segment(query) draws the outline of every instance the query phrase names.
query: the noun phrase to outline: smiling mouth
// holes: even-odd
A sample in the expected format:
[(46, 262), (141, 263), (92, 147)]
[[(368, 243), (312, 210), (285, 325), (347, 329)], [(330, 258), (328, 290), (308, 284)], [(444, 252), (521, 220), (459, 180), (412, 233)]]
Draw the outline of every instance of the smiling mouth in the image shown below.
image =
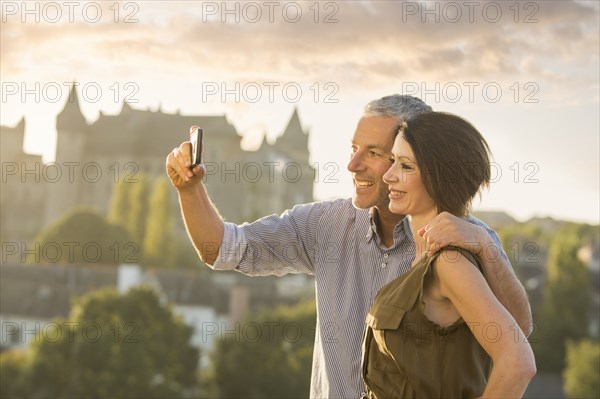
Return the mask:
[(389, 190), (389, 198), (392, 199), (396, 199), (401, 197), (406, 194), (406, 193), (407, 192), (390, 189)]
[(357, 188), (366, 188), (370, 187), (374, 185), (374, 182), (370, 181), (362, 181), (356, 180), (354, 181), (356, 189)]

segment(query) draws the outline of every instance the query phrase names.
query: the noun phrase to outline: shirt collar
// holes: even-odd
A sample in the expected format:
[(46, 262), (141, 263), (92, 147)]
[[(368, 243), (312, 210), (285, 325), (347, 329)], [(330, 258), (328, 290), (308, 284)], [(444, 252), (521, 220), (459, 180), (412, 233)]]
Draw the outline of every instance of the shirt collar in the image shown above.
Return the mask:
[[(380, 243), (380, 240), (377, 229), (378, 228), (377, 223), (378, 216), (377, 215), (377, 208), (373, 207), (369, 209), (368, 215), (368, 219), (369, 223), (365, 238), (367, 242), (368, 242), (376, 237)], [(410, 232), (410, 227), (409, 223), (408, 218), (405, 217), (398, 222), (395, 227), (393, 232), (394, 240), (394, 246), (404, 237), (408, 238), (412, 241), (412, 235)]]

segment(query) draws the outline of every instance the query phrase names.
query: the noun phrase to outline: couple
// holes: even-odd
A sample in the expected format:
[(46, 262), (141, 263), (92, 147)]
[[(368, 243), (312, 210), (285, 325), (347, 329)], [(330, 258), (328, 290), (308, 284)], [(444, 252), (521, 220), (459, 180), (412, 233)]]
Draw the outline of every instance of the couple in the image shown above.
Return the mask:
[[(249, 275), (282, 275), (288, 273), (307, 273), (315, 276), (317, 307), (317, 325), (311, 381), (311, 398), (355, 398), (365, 394), (377, 397), (412, 395), (423, 397), (462, 396), (518, 397), (522, 395), (535, 370), (531, 350), (522, 331), (529, 334), (531, 321), (527, 298), (510, 265), (495, 233), (475, 218), (465, 216), (467, 205), (480, 186), (490, 180), (486, 144), (476, 130), (459, 118), (432, 112), (430, 107), (414, 97), (395, 95), (373, 101), (367, 105), (352, 139), (352, 153), (348, 167), (353, 176), (355, 190), (352, 200), (337, 200), (298, 205), (279, 216), (274, 215), (240, 226), (224, 222), (209, 197), (202, 180), (203, 167), (190, 168), (190, 143), (184, 142), (167, 156), (167, 172), (178, 193), (183, 216), (189, 235), (201, 258), (216, 270), (236, 270)], [(294, 257), (288, 256), (290, 243), (296, 244)], [(448, 168), (440, 168), (440, 160), (452, 163)], [(466, 175), (456, 168), (465, 168), (465, 158), (468, 162)], [(489, 326), (498, 326), (493, 334)]]

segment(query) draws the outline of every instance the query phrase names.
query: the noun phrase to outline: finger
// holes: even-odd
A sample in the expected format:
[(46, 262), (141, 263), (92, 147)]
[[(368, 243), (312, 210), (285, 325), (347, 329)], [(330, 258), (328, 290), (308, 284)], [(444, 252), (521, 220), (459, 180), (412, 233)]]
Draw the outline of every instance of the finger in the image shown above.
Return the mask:
[(432, 244), (429, 240), (425, 240), (425, 249), (428, 254), (432, 253), (431, 252)]
[(433, 235), (429, 237), (429, 241), (431, 245), (435, 245), (436, 247), (440, 248), (446, 245), (448, 245), (448, 237), (443, 235), (437, 234), (434, 237)]
[(183, 164), (187, 167), (191, 167), (191, 152), (192, 148), (191, 143), (192, 142), (186, 141), (181, 144), (179, 148), (178, 157)]
[(194, 175), (191, 170), (191, 142), (183, 142), (180, 146), (176, 152), (176, 157), (181, 169), (185, 175), (189, 178), (193, 177)]
[(196, 177), (202, 178), (205, 176), (206, 172), (206, 170), (203, 164), (200, 164), (192, 169), (193, 175)]
[(418, 235), (422, 237), (423, 237), (426, 232), (426, 226), (418, 230)]
[(438, 251), (441, 247), (436, 243), (432, 243), (428, 249), (428, 253), (431, 254), (432, 254)]
[(181, 146), (171, 152), (173, 161), (169, 165), (175, 170), (180, 177), (186, 181), (189, 181), (189, 178), (193, 176), (187, 164), (186, 156), (181, 150)]

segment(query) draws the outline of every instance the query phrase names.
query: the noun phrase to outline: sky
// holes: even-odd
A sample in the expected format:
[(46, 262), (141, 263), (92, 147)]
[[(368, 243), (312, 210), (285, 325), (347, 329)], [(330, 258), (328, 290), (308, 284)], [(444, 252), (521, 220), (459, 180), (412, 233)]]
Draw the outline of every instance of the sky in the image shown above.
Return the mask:
[[(347, 197), (353, 193), (350, 173), (346, 170), (352, 135), (365, 105), (373, 99), (396, 93), (418, 96), (438, 111), (456, 113), (473, 123), (487, 139), (493, 154), (492, 185), (474, 205), (475, 210), (502, 210), (522, 221), (538, 216), (598, 224), (600, 216), (599, 5), (597, 1), (285, 1), (150, 1), (28, 1), (1, 1), (0, 62), (1, 99), (0, 124), (13, 127), (24, 117), (26, 121), (25, 151), (43, 155), (45, 162), (55, 159), (56, 117), (68, 100), (70, 83), (76, 81), (82, 112), (90, 124), (101, 114), (117, 114), (126, 100), (134, 108), (194, 115), (225, 115), (241, 134), (244, 149), (255, 149), (265, 136), (272, 143), (281, 135), (295, 107), (303, 125), (309, 132), (310, 161), (319, 173), (315, 179), (315, 199)], [(219, 132), (205, 132), (205, 145), (210, 145), (210, 135)], [(185, 140), (188, 132), (164, 132), (179, 135)]]

